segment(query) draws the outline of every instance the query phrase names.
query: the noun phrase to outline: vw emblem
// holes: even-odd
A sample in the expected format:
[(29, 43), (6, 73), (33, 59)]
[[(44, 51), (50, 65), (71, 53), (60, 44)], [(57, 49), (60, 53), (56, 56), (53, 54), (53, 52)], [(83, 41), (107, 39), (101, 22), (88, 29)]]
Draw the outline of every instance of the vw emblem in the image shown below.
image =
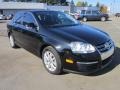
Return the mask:
[(107, 43), (104, 45), (106, 49), (109, 49), (109, 43)]

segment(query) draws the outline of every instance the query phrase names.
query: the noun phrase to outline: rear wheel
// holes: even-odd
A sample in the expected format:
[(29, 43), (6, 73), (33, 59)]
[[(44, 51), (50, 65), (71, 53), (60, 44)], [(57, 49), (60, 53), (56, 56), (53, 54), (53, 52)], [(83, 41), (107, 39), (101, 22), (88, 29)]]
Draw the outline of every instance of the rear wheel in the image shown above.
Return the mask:
[(16, 48), (19, 47), (15, 44), (15, 40), (12, 34), (10, 34), (9, 37), (10, 46), (13, 48)]
[(62, 63), (59, 55), (55, 49), (50, 46), (49, 46), (45, 48), (42, 53), (42, 57), (44, 66), (49, 73), (54, 74), (56, 75), (61, 74), (62, 70)]

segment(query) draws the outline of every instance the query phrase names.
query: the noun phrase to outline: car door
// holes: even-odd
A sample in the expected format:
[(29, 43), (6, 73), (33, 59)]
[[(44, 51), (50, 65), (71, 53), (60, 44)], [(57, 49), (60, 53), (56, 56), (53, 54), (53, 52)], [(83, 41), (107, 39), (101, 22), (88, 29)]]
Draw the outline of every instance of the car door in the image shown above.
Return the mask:
[(92, 10), (87, 10), (86, 12), (86, 16), (88, 20), (92, 20), (93, 18), (91, 11)]
[(86, 14), (86, 10), (82, 10), (80, 13), (80, 19), (82, 19)]
[(22, 34), (22, 38), (23, 46), (27, 49), (28, 49), (34, 53), (36, 53), (38, 50), (41, 37), (40, 38), (39, 31), (39, 26), (33, 15), (30, 13), (25, 13), (23, 19), (23, 23)]
[(98, 11), (92, 11), (93, 19), (94, 20), (99, 20), (100, 18), (100, 13), (99, 15)]
[(19, 44), (23, 43), (22, 42), (21, 38), (22, 39), (21, 33), (22, 35), (22, 31), (21, 30), (23, 26), (22, 23), (23, 17), (23, 13), (17, 13), (17, 14), (13, 19), (12, 31), (13, 37), (14, 35), (15, 41)]

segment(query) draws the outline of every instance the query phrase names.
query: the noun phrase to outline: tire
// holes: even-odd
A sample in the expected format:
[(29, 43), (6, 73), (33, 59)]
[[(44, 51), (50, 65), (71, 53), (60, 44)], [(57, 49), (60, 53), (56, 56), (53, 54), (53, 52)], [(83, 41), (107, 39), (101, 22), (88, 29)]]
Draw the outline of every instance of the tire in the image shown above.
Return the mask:
[(106, 18), (105, 17), (101, 17), (101, 21), (106, 21)]
[(85, 17), (83, 17), (82, 21), (86, 22), (87, 20), (87, 18)]
[(78, 19), (78, 17), (76, 16), (74, 16), (77, 21)]
[(77, 20), (79, 20), (79, 17), (75, 15), (74, 18)]
[(15, 40), (12, 34), (10, 34), (9, 37), (10, 46), (13, 48), (17, 48), (19, 47), (15, 44)]
[(62, 63), (59, 55), (55, 49), (53, 47), (49, 46), (45, 48), (42, 53), (42, 57), (44, 66), (49, 73), (56, 75), (58, 75), (62, 73)]

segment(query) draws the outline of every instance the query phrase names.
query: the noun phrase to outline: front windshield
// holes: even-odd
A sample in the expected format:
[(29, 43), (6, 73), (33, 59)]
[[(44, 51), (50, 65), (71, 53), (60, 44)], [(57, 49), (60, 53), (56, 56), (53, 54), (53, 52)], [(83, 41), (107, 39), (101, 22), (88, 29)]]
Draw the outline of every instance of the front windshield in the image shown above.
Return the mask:
[(43, 11), (39, 12), (36, 12), (35, 14), (37, 17), (41, 25), (50, 27), (57, 26), (63, 26), (76, 25), (78, 24), (78, 21), (74, 19), (74, 18), (69, 15), (62, 12), (54, 11)]

